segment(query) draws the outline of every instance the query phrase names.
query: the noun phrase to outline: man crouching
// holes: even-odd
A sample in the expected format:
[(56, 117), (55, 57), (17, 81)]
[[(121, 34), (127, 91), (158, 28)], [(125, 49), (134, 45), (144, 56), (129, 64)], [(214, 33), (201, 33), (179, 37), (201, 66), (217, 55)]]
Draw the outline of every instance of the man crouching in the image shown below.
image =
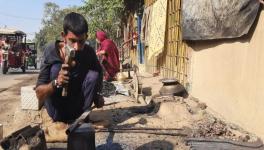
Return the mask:
[[(61, 34), (63, 41), (55, 41), (47, 46), (44, 51), (43, 61), (41, 65), (41, 69), (38, 78), (36, 88), (36, 94), (40, 102), (44, 102), (45, 107), (50, 117), (55, 121), (70, 123), (76, 119), (94, 103), (97, 108), (104, 106), (104, 98), (98, 94), (101, 90), (102, 82), (103, 78), (102, 69), (96, 55), (95, 50), (88, 45), (86, 43), (88, 28), (87, 22), (83, 16), (77, 13), (72, 12), (65, 16), (63, 24), (63, 31)], [(75, 55), (71, 64), (65, 64), (67, 53), (70, 51), (74, 51)], [(62, 92), (67, 86), (67, 96), (63, 95)]]

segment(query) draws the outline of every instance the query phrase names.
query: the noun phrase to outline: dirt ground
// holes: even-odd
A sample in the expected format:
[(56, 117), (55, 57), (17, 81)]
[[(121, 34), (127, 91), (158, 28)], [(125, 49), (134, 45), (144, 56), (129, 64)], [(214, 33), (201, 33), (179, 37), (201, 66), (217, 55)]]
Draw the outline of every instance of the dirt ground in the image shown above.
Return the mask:
[(37, 75), (35, 74), (36, 75), (31, 75), (27, 77), (19, 79), (17, 80), (21, 80), (21, 82), (11, 87), (4, 91), (0, 92), (0, 99), (1, 97), (0, 104), (1, 102), (0, 109), (0, 123), (3, 124), (4, 130), (4, 136), (8, 135), (9, 134), (17, 129), (19, 129), (24, 124), (14, 124), (14, 120), (15, 112), (21, 108), (20, 103), (20, 89), (22, 86), (33, 85), (36, 83)]
[[(106, 102), (106, 106), (101, 109), (94, 109), (90, 115), (90, 119), (93, 123), (96, 130), (96, 141), (97, 149), (139, 149), (184, 149), (191, 149), (186, 144), (185, 139), (199, 137), (227, 139), (244, 142), (252, 142), (257, 140), (256, 136), (244, 130), (238, 126), (227, 122), (222, 119), (218, 118), (211, 114), (206, 105), (193, 97), (184, 98), (178, 97), (159, 96), (159, 90), (162, 85), (160, 81), (161, 77), (154, 77), (147, 74), (142, 76), (143, 88), (143, 93), (152, 101), (148, 104), (143, 104), (139, 103), (132, 97), (121, 95), (116, 95), (111, 97), (114, 102)], [(0, 119), (4, 127), (4, 137), (24, 126), (29, 125), (41, 125), (46, 134), (46, 140), (49, 142), (66, 142), (67, 137), (64, 130), (69, 126), (61, 123), (53, 123), (43, 109), (40, 111), (20, 110), (20, 87), (23, 86), (35, 84), (36, 76), (29, 78), (4, 92), (0, 93), (1, 100), (0, 111)], [(106, 131), (102, 129), (111, 129), (116, 132)]]

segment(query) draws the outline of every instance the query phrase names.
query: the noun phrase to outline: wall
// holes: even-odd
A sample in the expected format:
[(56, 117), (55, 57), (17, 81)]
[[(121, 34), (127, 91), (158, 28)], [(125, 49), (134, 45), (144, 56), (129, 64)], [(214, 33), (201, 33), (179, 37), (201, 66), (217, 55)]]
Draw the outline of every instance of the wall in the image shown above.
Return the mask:
[(189, 43), (189, 45), (192, 50), (191, 62), (190, 93), (193, 96), (207, 103), (207, 105), (230, 121), (237, 124), (251, 132), (255, 133), (263, 139), (264, 139), (264, 63), (264, 11), (262, 10), (259, 17), (251, 31), (248, 35), (242, 38), (229, 40), (206, 41), (200, 42)]

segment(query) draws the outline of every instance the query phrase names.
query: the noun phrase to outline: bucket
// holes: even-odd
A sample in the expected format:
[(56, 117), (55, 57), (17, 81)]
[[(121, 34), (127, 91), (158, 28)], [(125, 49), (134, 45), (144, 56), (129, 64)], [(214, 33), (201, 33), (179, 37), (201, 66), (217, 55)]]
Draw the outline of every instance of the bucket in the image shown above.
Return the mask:
[(89, 123), (83, 123), (74, 131), (68, 135), (68, 137), (67, 150), (94, 150), (96, 149), (95, 144), (95, 131), (91, 124)]

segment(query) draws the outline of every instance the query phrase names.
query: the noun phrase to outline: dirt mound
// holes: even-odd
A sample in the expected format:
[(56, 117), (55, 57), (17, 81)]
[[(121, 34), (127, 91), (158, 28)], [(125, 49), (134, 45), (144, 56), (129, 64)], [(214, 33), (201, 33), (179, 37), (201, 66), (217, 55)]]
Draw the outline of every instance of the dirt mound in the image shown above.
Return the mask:
[(247, 132), (241, 128), (231, 123), (227, 123), (221, 119), (214, 116), (208, 112), (206, 104), (197, 102), (190, 98), (186, 99), (178, 98), (159, 97), (153, 100), (154, 104), (152, 111), (141, 114), (133, 115), (130, 114), (134, 114), (129, 110), (124, 111), (120, 109), (118, 114), (123, 114), (118, 118), (122, 120), (117, 125), (133, 127), (140, 127), (165, 128), (191, 128), (191, 134), (188, 136), (195, 137), (203, 137), (228, 139), (238, 141), (249, 142), (256, 141), (257, 137)]

